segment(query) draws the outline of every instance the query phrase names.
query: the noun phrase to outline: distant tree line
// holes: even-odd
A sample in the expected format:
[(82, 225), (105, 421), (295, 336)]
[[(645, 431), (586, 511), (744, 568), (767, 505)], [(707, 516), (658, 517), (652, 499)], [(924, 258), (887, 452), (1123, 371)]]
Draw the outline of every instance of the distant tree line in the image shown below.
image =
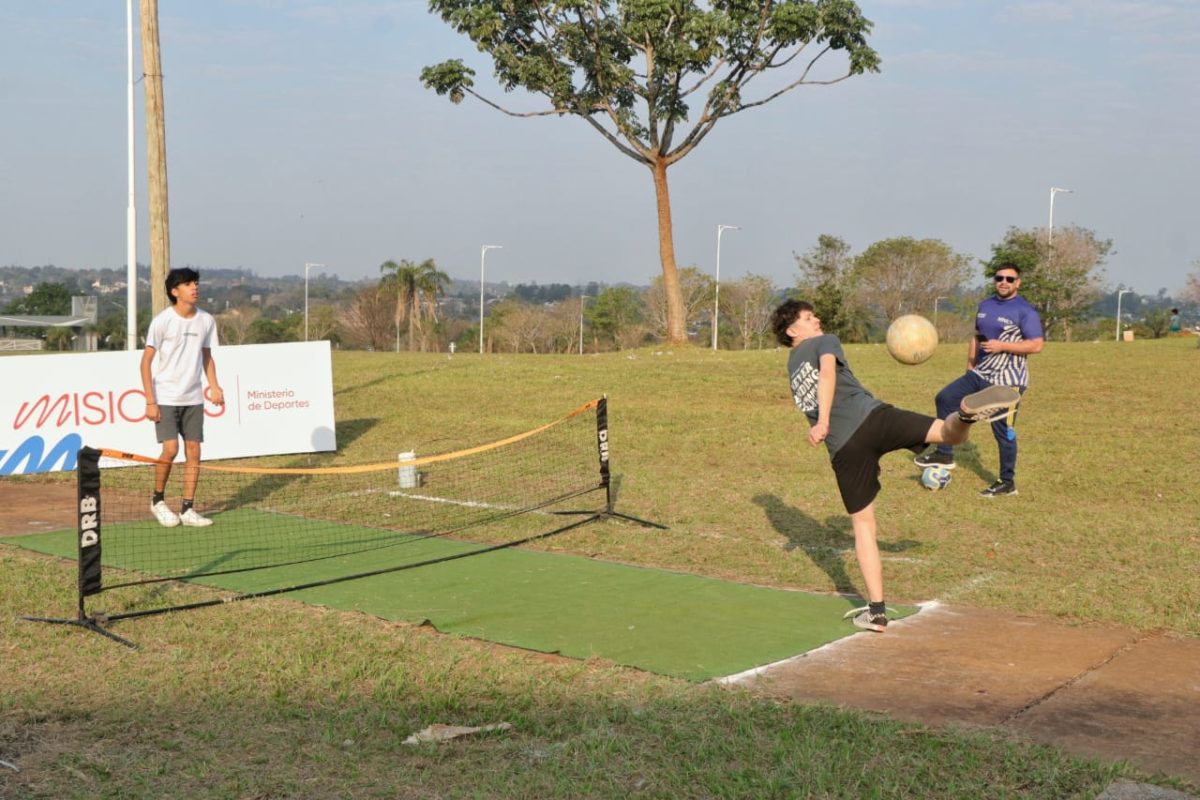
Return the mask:
[[(1046, 230), (1010, 228), (986, 260), (975, 262), (939, 240), (898, 237), (875, 242), (858, 254), (841, 238), (823, 233), (808, 250), (794, 255), (797, 270), (793, 285), (779, 288), (767, 276), (752, 274), (721, 283), (717, 340), (722, 350), (776, 347), (768, 327), (771, 310), (787, 295), (811, 301), (826, 330), (849, 342), (881, 341), (892, 318), (915, 312), (935, 320), (944, 341), (964, 340), (971, 334), (976, 303), (991, 291), (989, 276), (1000, 263), (1014, 263), (1022, 269), (1022, 294), (1040, 310), (1049, 339), (1113, 338), (1117, 293), (1123, 291), (1122, 317), (1145, 337), (1167, 336), (1172, 308), (1182, 308), (1186, 319), (1200, 314), (1200, 259), (1195, 262), (1181, 296), (1129, 294), (1123, 287), (1105, 288), (1102, 273), (1113, 243), (1082, 227), (1056, 228), (1051, 248)], [(218, 288), (202, 279), (203, 307), (217, 315), (221, 340), (229, 345), (327, 339), (340, 348), (385, 351), (476, 351), (480, 345), (479, 296), (472, 290), (448, 294), (455, 282), (431, 260), (387, 260), (380, 265), (378, 280), (346, 285), (332, 277), (314, 276), (308, 285), (306, 310), (305, 283), (296, 279), (259, 279), (239, 272)], [(483, 346), (489, 352), (536, 353), (607, 352), (667, 342), (670, 325), (669, 299), (660, 274), (646, 287), (523, 283), (500, 295), (485, 291)], [(716, 289), (714, 278), (694, 265), (678, 269), (679, 293), (688, 339), (701, 347), (711, 342)], [(66, 315), (72, 295), (88, 291), (78, 281), (42, 282), (1, 309), (6, 314)], [(96, 330), (102, 349), (124, 349), (126, 321), (122, 296), (102, 295)], [(51, 348), (70, 349), (70, 330), (10, 328), (0, 335), (43, 338)], [(137, 330), (145, 332), (150, 312), (142, 306)]]

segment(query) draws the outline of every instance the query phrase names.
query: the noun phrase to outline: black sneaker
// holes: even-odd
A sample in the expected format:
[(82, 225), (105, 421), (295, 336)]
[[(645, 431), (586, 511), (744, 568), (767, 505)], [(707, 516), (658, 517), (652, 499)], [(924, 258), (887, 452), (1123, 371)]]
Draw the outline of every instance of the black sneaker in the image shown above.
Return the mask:
[(941, 453), (935, 448), (924, 454), (919, 455), (914, 458), (914, 463), (918, 466), (924, 468), (934, 466), (941, 466), (947, 469), (954, 469), (956, 466), (953, 454), (945, 454)]
[(991, 386), (985, 389), (967, 396), (962, 400), (958, 414), (960, 419), (965, 422), (991, 422), (1004, 418), (1008, 413), (1010, 408), (1015, 407), (1020, 402), (1021, 394), (1016, 388), (1005, 386)]
[(859, 607), (844, 614), (843, 619), (845, 619), (853, 617), (853, 624), (860, 629), (867, 630), (880, 633), (885, 632), (888, 624), (888, 618), (885, 613), (875, 614), (871, 614), (869, 606)]
[(1011, 481), (998, 480), (990, 486), (979, 493), (981, 497), (989, 498), (1008, 495), (1017, 495), (1018, 493), (1015, 483)]

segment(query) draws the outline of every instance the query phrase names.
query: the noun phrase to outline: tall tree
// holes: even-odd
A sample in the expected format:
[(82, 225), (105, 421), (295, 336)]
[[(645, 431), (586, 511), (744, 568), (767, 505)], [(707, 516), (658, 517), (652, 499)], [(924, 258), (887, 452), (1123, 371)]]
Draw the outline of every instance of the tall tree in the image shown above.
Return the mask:
[(1026, 229), (1010, 228), (1001, 242), (992, 246), (993, 256), (985, 266), (985, 273), (990, 275), (999, 263), (1010, 262), (1021, 267), (1022, 283), (1021, 294), (1039, 310), (1047, 336), (1061, 332), (1064, 339), (1070, 341), (1072, 324), (1086, 317), (1090, 307), (1101, 296), (1102, 266), (1112, 247), (1112, 240), (1099, 240), (1094, 232), (1077, 226), (1055, 230), (1052, 259), (1047, 242), (1047, 232), (1045, 228)]
[(433, 324), (427, 327), (422, 324), (421, 331), (421, 352), (426, 351), (428, 344), (428, 335), (434, 328), (438, 320), (437, 311), (440, 297), (445, 294), (446, 289), (451, 283), (450, 276), (439, 269), (433, 259), (427, 259), (419, 265), (420, 271), (417, 287), (423, 310), (423, 317)]
[(340, 342), (337, 323), (337, 310), (334, 305), (324, 303), (314, 305), (310, 311), (309, 330), (311, 340), (329, 340), (336, 345)]
[(800, 298), (810, 302), (822, 323), (822, 330), (835, 335), (845, 341), (862, 340), (866, 336), (869, 316), (865, 307), (857, 303), (855, 264), (849, 244), (836, 236), (821, 234), (816, 245), (803, 255), (794, 255), (800, 275), (796, 285)]
[(1152, 338), (1157, 339), (1165, 337), (1169, 329), (1171, 315), (1170, 310), (1164, 307), (1159, 307), (1146, 312), (1143, 316), (1142, 322), (1150, 333)]
[(394, 320), (398, 330), (401, 323), (408, 321), (407, 346), (410, 352), (415, 349), (415, 331), (422, 330), (421, 350), (426, 350), (426, 344), (423, 323), (426, 316), (436, 321), (437, 300), (450, 282), (448, 275), (438, 269), (433, 259), (427, 259), (419, 264), (406, 260), (399, 262), (389, 260), (380, 265), (380, 271), (386, 274), (380, 281), (384, 287), (395, 293), (396, 302)]
[(605, 287), (597, 294), (594, 301), (585, 308), (585, 317), (594, 332), (611, 339), (619, 349), (634, 342), (637, 337), (645, 331), (644, 324), (645, 308), (643, 299), (637, 290), (629, 286)]
[[(695, 267), (687, 267), (677, 270), (677, 287), (680, 298), (685, 334), (698, 319), (701, 313), (709, 311), (714, 304), (715, 282), (713, 277)], [(670, 307), (670, 296), (665, 278), (656, 275), (646, 293), (645, 301), (648, 312), (648, 320), (655, 334), (669, 342), (673, 341), (670, 335), (671, 316)]]
[(764, 336), (770, 325), (771, 313), (776, 302), (778, 293), (770, 277), (758, 275), (748, 275), (729, 284), (724, 289), (726, 300), (721, 309), (722, 313), (730, 322), (736, 331), (743, 349), (750, 349), (752, 345), (758, 348), (762, 347)]
[(350, 346), (379, 351), (385, 349), (389, 338), (390, 328), (390, 319), (393, 315), (394, 302), (389, 297), (389, 292), (377, 286), (361, 288), (339, 315), (338, 326), (344, 335), (344, 341)]
[(220, 341), (225, 344), (238, 345), (247, 343), (251, 327), (260, 315), (261, 310), (250, 305), (239, 306), (221, 313), (216, 317)]
[(935, 297), (952, 295), (968, 277), (970, 258), (956, 252), (942, 241), (933, 239), (916, 240), (910, 237), (899, 237), (875, 242), (855, 259), (859, 295), (866, 303), (882, 312), (884, 325), (904, 313), (932, 313)]
[(1187, 275), (1187, 283), (1181, 295), (1181, 300), (1189, 303), (1200, 304), (1200, 259), (1193, 261), (1193, 271)]
[[(457, 104), (468, 94), (512, 117), (573, 115), (588, 123), (618, 151), (649, 169), (655, 190), (662, 275), (667, 314), (666, 339), (673, 344), (687, 341), (685, 307), (675, 260), (667, 169), (692, 151), (722, 119), (769, 102), (804, 84), (834, 84), (856, 74), (878, 71), (879, 56), (865, 41), (872, 27), (853, 0), (508, 0), (430, 0), (430, 9), (493, 59), (495, 77), (505, 92), (520, 88), (545, 98), (549, 108), (530, 112), (512, 111), (474, 91), (474, 71), (457, 58), (423, 69), (422, 83)], [(828, 76), (816, 76), (812, 70), (829, 51), (844, 51), (846, 63)], [(788, 76), (750, 94), (751, 83), (766, 75)]]

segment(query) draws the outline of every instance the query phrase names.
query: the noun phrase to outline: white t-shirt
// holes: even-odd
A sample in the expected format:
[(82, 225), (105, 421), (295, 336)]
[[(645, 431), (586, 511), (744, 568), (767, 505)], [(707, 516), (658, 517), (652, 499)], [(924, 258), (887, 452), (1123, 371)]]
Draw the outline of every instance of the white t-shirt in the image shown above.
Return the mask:
[(146, 346), (155, 350), (152, 372), (155, 403), (165, 406), (190, 406), (203, 404), (201, 377), (203, 372), (203, 349), (218, 345), (215, 318), (197, 307), (192, 317), (186, 318), (178, 314), (174, 305), (163, 310), (152, 321), (147, 331)]

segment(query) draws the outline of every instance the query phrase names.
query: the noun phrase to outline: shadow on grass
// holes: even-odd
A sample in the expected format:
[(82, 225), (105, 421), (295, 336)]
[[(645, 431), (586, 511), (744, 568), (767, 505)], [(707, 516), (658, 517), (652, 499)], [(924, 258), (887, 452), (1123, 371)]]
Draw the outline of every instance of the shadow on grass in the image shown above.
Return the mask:
[[(973, 442), (968, 442), (955, 448), (955, 460), (957, 464), (977, 475), (986, 487), (997, 481), (997, 475), (982, 464), (979, 447)], [(996, 445), (989, 429), (986, 433), (988, 444), (994, 449)], [(919, 473), (917, 479), (919, 483)]]
[[(855, 543), (849, 516), (835, 516), (827, 518), (824, 524), (794, 506), (790, 506), (774, 495), (761, 494), (753, 497), (753, 502), (763, 508), (769, 522), (786, 540), (785, 551), (802, 550), (812, 559), (813, 563), (828, 575), (837, 591), (862, 596), (846, 569), (846, 553), (853, 553)], [(898, 542), (879, 541), (880, 552), (891, 553), (903, 552), (919, 546), (919, 541), (905, 539)]]
[(342, 395), (352, 394), (356, 392), (377, 387), (384, 384), (405, 380), (421, 374), (436, 372), (438, 368), (422, 368), (418, 369), (381, 373), (376, 377), (358, 384), (337, 389), (334, 393), (335, 397)]
[(364, 434), (380, 422), (381, 418), (365, 418), (361, 419), (339, 421), (336, 425), (339, 449), (343, 451)]

